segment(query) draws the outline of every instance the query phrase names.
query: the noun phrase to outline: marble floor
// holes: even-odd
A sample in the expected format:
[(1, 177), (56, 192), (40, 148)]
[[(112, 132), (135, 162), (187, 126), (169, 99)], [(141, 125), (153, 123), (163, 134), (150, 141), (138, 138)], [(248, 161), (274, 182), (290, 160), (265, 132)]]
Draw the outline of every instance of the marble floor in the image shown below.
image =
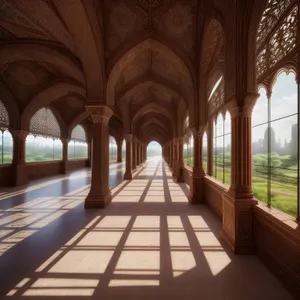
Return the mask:
[(83, 210), (83, 201), (88, 192), (90, 177), (90, 171), (86, 170), (33, 182), (26, 188), (0, 190), (0, 299), (133, 299), (188, 299), (192, 300), (207, 299), (231, 299), (246, 300), (258, 299), (286, 300), (293, 299), (280, 283), (256, 256), (234, 256), (220, 238), (220, 223), (205, 206), (190, 206), (187, 199), (188, 187), (184, 184), (175, 184), (167, 167), (160, 159), (150, 159), (147, 164), (136, 171), (132, 181), (121, 181), (125, 164), (110, 164), (110, 184), (112, 188), (113, 201), (106, 209)]

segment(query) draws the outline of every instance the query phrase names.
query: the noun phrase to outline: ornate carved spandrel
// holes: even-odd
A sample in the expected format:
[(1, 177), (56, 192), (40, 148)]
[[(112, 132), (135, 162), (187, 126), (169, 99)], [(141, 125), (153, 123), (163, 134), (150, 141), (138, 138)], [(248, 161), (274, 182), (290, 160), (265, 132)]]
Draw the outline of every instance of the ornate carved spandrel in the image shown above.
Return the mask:
[(291, 3), (295, 2), (295, 0), (268, 0), (264, 11), (258, 28), (257, 41), (257, 48), (261, 47), (265, 41), (267, 37), (272, 30), (278, 20), (284, 13)]

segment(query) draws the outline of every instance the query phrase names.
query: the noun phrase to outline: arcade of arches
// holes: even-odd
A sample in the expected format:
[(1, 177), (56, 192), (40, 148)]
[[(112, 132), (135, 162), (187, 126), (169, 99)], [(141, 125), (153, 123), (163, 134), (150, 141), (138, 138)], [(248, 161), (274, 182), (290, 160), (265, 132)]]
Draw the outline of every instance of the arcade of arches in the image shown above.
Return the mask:
[[(259, 286), (258, 280), (266, 284), (260, 288), (261, 297), (235, 284), (222, 297), (218, 288), (203, 292), (204, 299), (290, 299), (290, 294), (300, 297), (300, 154), (299, 123), (300, 13), (300, 0), (112, 0), (31, 0), (31, 5), (25, 0), (0, 0), (0, 186), (0, 269), (13, 273), (8, 265), (16, 264), (16, 256), (28, 239), (29, 246), (24, 245), (25, 253), (38, 244), (39, 230), (46, 230), (53, 220), (44, 213), (50, 198), (57, 197), (54, 208), (68, 207), (55, 212), (55, 219), (73, 221), (73, 228), (63, 222), (58, 227), (67, 234), (55, 239), (54, 246), (37, 254), (35, 265), (41, 264), (40, 270), (45, 269), (43, 262), (51, 256), (50, 266), (57, 271), (51, 278), (61, 282), (53, 287), (62, 289), (62, 295), (76, 296), (101, 293), (110, 272), (126, 257), (130, 260), (131, 247), (117, 262), (118, 245), (114, 251), (108, 242), (117, 242), (103, 233), (105, 249), (114, 253), (98, 284), (94, 274), (91, 283), (83, 282), (84, 276), (57, 277), (64, 265), (63, 252), (68, 248), (69, 253), (93, 250), (86, 240), (79, 247), (66, 243), (76, 229), (97, 236), (104, 223), (118, 230), (124, 229), (123, 241), (127, 228), (121, 218), (145, 207), (141, 215), (154, 214), (161, 219), (160, 234), (169, 229), (168, 242), (161, 237), (161, 248), (172, 246), (172, 229), (188, 236), (185, 242), (198, 239), (200, 254), (180, 243), (166, 263), (161, 252), (161, 272), (179, 258), (178, 281), (173, 281), (162, 273), (130, 272), (130, 263), (124, 262), (124, 272), (118, 281), (130, 286), (127, 276), (136, 274), (137, 287), (150, 280), (153, 286), (158, 279), (161, 290), (153, 288), (154, 293), (162, 293), (165, 284), (177, 289), (176, 282), (194, 283), (205, 279), (206, 273), (198, 274), (199, 255), (210, 265), (209, 256), (222, 251), (210, 245), (216, 240), (233, 265), (237, 263), (232, 254), (256, 254), (255, 263), (262, 271), (258, 273), (250, 268), (251, 284)], [(39, 282), (49, 277), (39, 278), (27, 262), (21, 264), (19, 274), (0, 278), (6, 297), (19, 299), (22, 295), (53, 296), (55, 288)], [(216, 278), (221, 290), (220, 280), (240, 277), (221, 254), (216, 257), (218, 273), (226, 276)], [(152, 187), (152, 203), (147, 206), (116, 207), (119, 198), (123, 196), (123, 202), (143, 202)], [(153, 140), (162, 146), (162, 161), (147, 157), (147, 147)], [(143, 228), (142, 216), (135, 215), (127, 237), (135, 232), (136, 221)], [(203, 226), (206, 216), (217, 226), (218, 230)], [(195, 259), (195, 277), (187, 266), (191, 257)], [(187, 199), (182, 209), (170, 200), (173, 196), (179, 201)], [(148, 250), (150, 261), (154, 251), (160, 248), (152, 245)], [(29, 225), (39, 218), (46, 220), (36, 227)], [(196, 215), (202, 217), (199, 227), (194, 227)], [(80, 256), (75, 255), (67, 261), (72, 265)], [(145, 217), (149, 231), (156, 227)], [(118, 295), (106, 290), (108, 300)], [(72, 287), (78, 287), (79, 294), (71, 294)], [(38, 215), (30, 210), (38, 203)], [(86, 222), (93, 218), (99, 220), (88, 226)], [(104, 221), (114, 215), (118, 221)], [(145, 293), (153, 296), (151, 289), (147, 287)], [(56, 189), (60, 181), (69, 182)], [(81, 217), (69, 217), (76, 211)], [(55, 255), (55, 245), (62, 246)], [(217, 238), (207, 237), (213, 231)], [(15, 232), (19, 225), (26, 229)], [(143, 189), (136, 201), (138, 189)], [(22, 241), (18, 246), (12, 247), (18, 240)], [(197, 283), (191, 289), (189, 293), (197, 289)], [(107, 286), (115, 286), (112, 279)], [(161, 199), (165, 206), (157, 205)], [(88, 266), (83, 273), (90, 273)], [(119, 289), (126, 294), (129, 290)]]

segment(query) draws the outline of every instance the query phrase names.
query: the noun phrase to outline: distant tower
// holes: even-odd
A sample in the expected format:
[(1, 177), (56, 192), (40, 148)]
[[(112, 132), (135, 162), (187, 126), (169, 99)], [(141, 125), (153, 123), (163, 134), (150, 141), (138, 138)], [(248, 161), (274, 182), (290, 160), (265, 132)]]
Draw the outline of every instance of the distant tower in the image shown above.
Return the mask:
[(290, 153), (292, 157), (297, 157), (298, 149), (297, 142), (298, 144), (298, 124), (294, 124), (291, 128), (291, 136), (290, 149), (289, 153)]
[[(276, 142), (274, 129), (272, 127), (268, 127), (265, 132), (264, 134), (263, 147), (263, 151), (264, 153), (268, 153), (268, 150), (270, 151), (277, 152), (278, 148), (277, 146), (278, 146)], [(271, 145), (271, 149), (268, 149), (268, 135), (268, 131), (269, 129)]]

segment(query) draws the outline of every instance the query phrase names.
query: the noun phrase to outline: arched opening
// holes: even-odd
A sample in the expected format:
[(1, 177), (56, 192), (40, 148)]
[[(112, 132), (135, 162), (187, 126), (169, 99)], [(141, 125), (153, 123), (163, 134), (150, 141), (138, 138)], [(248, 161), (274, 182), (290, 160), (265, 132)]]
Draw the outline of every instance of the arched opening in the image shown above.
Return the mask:
[(62, 160), (62, 150), (61, 133), (59, 125), (56, 118), (53, 113), (49, 108), (40, 108), (32, 117), (30, 121), (30, 133), (27, 137), (26, 142), (26, 162), (37, 162), (58, 160)]
[(88, 157), (88, 145), (86, 141), (86, 134), (84, 129), (81, 125), (77, 125), (73, 130), (71, 134), (71, 141), (69, 142), (68, 149), (68, 159), (87, 159)]
[(117, 162), (117, 144), (115, 138), (113, 136), (109, 136), (109, 161), (110, 163)]
[(298, 98), (297, 85), (294, 73), (280, 72), (277, 76), (271, 92), (271, 97), (268, 98), (265, 89), (261, 88), (259, 97), (253, 110), (252, 135), (252, 156), (253, 154), (252, 181), (253, 191), (256, 198), (264, 202), (269, 206), (275, 207), (293, 216), (297, 216), (298, 182), (297, 178), (298, 170), (298, 145), (299, 141), (298, 136)]
[(149, 143), (147, 147), (147, 159), (156, 158), (161, 158), (162, 156), (162, 149), (161, 145), (157, 142), (155, 141), (153, 141)]
[(12, 163), (13, 147), (13, 140), (11, 135), (9, 131), (8, 132), (9, 124), (9, 118), (8, 113), (4, 105), (0, 99), (0, 136), (0, 164), (3, 164)]

